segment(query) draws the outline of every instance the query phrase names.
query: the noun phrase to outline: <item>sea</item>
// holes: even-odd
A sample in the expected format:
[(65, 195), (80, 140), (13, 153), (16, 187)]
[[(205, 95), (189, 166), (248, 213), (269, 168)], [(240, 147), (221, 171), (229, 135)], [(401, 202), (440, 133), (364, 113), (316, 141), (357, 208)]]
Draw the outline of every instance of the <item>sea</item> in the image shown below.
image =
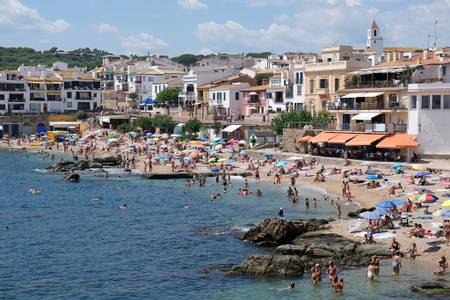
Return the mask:
[[(248, 228), (265, 218), (276, 217), (279, 208), (283, 206), (286, 218), (320, 218), (334, 216), (336, 211), (330, 203), (319, 201), (319, 207), (307, 209), (302, 205), (293, 205), (286, 199), (286, 187), (265, 183), (250, 183), (250, 189), (262, 189), (263, 197), (236, 195), (243, 179), (233, 177), (231, 189), (225, 194), (212, 178), (203, 189), (197, 186), (186, 187), (183, 180), (154, 181), (124, 174), (117, 170), (106, 181), (100, 173), (90, 171), (82, 172), (80, 183), (63, 182), (62, 175), (43, 171), (52, 161), (38, 157), (36, 152), (0, 151), (0, 299), (256, 299), (424, 299), (409, 290), (412, 284), (433, 280), (433, 266), (406, 262), (400, 276), (392, 276), (388, 261), (382, 267), (380, 276), (374, 283), (367, 282), (364, 269), (343, 269), (340, 274), (345, 284), (343, 295), (336, 295), (325, 280), (316, 287), (311, 286), (309, 275), (298, 278), (262, 278), (225, 276), (223, 271), (254, 253), (273, 253), (271, 249), (260, 248), (238, 239)], [(301, 197), (321, 197), (325, 191), (313, 188), (299, 187)], [(210, 195), (214, 192), (222, 192), (222, 200), (212, 201)], [(285, 289), (292, 282), (296, 283), (296, 289)], [(31, 194), (29, 188), (39, 189), (41, 193)], [(126, 202), (128, 209), (120, 208)]]

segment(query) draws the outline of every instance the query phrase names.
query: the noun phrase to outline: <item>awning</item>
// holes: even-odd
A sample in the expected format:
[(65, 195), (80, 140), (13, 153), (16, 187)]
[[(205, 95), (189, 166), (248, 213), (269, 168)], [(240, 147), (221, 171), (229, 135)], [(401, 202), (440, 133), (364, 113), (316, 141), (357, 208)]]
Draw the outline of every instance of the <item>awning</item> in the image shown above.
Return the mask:
[(386, 138), (376, 145), (376, 148), (387, 149), (395, 149), (414, 148), (419, 146), (420, 144), (416, 141), (416, 137), (415, 135), (407, 134), (394, 134), (394, 135), (386, 137)]
[(256, 96), (259, 94), (255, 92), (251, 92), (247, 95), (252, 96)]
[(357, 134), (356, 136), (347, 142), (346, 143), (345, 145), (348, 146), (369, 146), (374, 142), (379, 140), (386, 136), (385, 135), (375, 134)]
[(348, 94), (344, 96), (340, 97), (343, 98), (353, 98), (364, 97), (363, 95), (366, 93), (351, 93), (349, 94)]
[(331, 139), (337, 135), (336, 133), (325, 132), (321, 132), (316, 136), (311, 139), (310, 142), (315, 144), (323, 142), (326, 142)]
[(111, 122), (109, 117), (101, 117), (100, 119), (101, 123), (110, 123)]
[(333, 144), (344, 144), (348, 141), (357, 136), (357, 134), (341, 133), (336, 136), (328, 141), (328, 143)]
[(139, 102), (139, 106), (152, 106), (157, 104), (157, 101), (150, 98), (148, 98), (144, 99), (140, 104)]
[(307, 135), (306, 136), (300, 137), (298, 140), (298, 142), (309, 142), (313, 137), (314, 136)]
[(360, 113), (352, 117), (352, 120), (365, 121), (370, 121), (375, 117), (381, 114), (382, 113)]
[(49, 122), (50, 127), (63, 128), (75, 127), (77, 128), (81, 125), (77, 122), (67, 122), (61, 121), (59, 122)]
[(222, 130), (222, 132), (226, 132), (229, 133), (233, 132), (241, 127), (241, 125), (230, 125), (228, 126)]
[(365, 93), (363, 97), (378, 97), (376, 96), (384, 95), (384, 92), (368, 92), (370, 93)]

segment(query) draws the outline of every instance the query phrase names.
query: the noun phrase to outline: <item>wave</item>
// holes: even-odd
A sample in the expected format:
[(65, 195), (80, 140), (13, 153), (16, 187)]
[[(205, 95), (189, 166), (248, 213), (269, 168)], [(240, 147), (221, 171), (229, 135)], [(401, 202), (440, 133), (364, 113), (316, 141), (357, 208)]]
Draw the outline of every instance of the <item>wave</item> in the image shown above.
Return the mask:
[(33, 169), (34, 172), (43, 173), (48, 173), (49, 171), (45, 169), (35, 168), (37, 169)]

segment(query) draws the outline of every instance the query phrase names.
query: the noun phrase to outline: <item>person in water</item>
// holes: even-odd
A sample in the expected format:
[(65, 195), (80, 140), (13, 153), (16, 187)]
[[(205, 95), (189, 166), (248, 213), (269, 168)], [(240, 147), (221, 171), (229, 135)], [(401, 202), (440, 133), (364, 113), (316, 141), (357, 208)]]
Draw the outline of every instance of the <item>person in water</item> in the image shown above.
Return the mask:
[(335, 292), (339, 294), (342, 293), (344, 286), (344, 280), (342, 279), (339, 280), (336, 276), (333, 280), (332, 284), (332, 288), (333, 288)]
[(336, 266), (333, 261), (329, 261), (328, 265), (327, 266), (328, 281), (333, 282), (334, 279), (337, 278), (337, 275), (339, 271), (337, 267)]
[(129, 207), (127, 203), (125, 203), (119, 207), (122, 209), (128, 209)]
[(400, 252), (398, 251), (396, 251), (392, 259), (392, 264), (393, 274), (395, 275), (399, 275), (400, 273), (401, 265), (401, 261)]
[(284, 216), (284, 212), (282, 207), (281, 206), (278, 212), (278, 216), (281, 218), (285, 217)]
[(440, 275), (444, 274), (446, 270), (448, 267), (448, 262), (446, 260), (445, 256), (442, 256), (438, 263), (438, 267), (434, 272), (435, 275)]
[(380, 275), (379, 274), (380, 266), (380, 261), (382, 258), (381, 256), (373, 255), (371, 258), (371, 263), (373, 267), (373, 271), (376, 276)]
[(258, 197), (262, 197), (262, 191), (259, 189), (257, 189), (256, 192), (256, 196)]
[(376, 275), (375, 267), (373, 263), (374, 262), (371, 262), (368, 267), (367, 270), (367, 278), (370, 280), (374, 280)]
[(305, 205), (306, 209), (309, 209), (310, 205), (309, 203), (309, 199), (307, 198), (305, 198)]
[(316, 264), (311, 270), (311, 275), (312, 283), (313, 285), (317, 285), (321, 280), (321, 269), (319, 264)]

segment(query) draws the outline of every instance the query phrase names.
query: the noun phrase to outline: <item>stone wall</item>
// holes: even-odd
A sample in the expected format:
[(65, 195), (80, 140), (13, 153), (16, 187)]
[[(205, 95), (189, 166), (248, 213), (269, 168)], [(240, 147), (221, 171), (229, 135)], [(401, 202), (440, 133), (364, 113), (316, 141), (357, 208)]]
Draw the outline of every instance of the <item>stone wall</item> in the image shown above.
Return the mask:
[(297, 140), (304, 135), (305, 131), (302, 129), (294, 129), (286, 128), (284, 129), (283, 130), (283, 139), (284, 143), (283, 150), (286, 152), (299, 152), (299, 150)]
[(18, 124), (18, 135), (25, 134), (29, 135), (36, 133), (38, 124), (44, 124), (48, 130), (49, 126), (48, 115), (38, 115), (24, 115), (2, 116), (0, 118), (0, 125), (3, 125), (5, 133), (6, 133), (6, 129), (10, 126), (7, 124)]

